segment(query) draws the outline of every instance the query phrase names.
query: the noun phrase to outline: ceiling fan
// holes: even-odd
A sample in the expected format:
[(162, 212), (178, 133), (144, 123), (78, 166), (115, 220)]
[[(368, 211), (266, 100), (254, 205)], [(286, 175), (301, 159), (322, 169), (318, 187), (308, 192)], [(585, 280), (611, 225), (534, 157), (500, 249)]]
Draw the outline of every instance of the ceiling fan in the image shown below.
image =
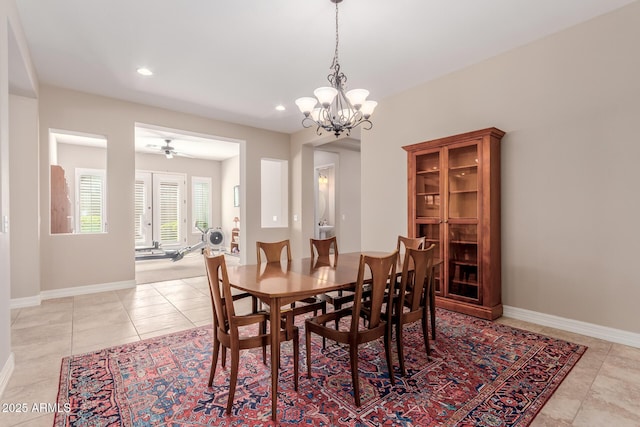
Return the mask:
[(148, 144), (147, 147), (154, 148), (159, 148), (159, 154), (164, 154), (167, 159), (171, 159), (175, 156), (192, 157), (185, 154), (177, 152), (173, 146), (171, 146), (171, 139), (164, 139), (165, 145), (160, 146), (156, 144)]
[(162, 147), (161, 148), (161, 149), (164, 153), (167, 159), (171, 159), (174, 155), (178, 155), (174, 148), (170, 145), (171, 141), (170, 139), (166, 139), (165, 141), (166, 145)]

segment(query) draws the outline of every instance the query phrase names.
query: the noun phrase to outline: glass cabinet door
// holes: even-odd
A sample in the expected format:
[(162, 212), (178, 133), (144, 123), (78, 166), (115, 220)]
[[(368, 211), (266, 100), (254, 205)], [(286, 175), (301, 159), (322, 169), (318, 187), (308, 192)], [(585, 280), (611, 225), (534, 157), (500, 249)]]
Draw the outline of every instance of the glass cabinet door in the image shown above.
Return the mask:
[(440, 218), (440, 211), (441, 199), (440, 190), (440, 151), (416, 156), (416, 187), (415, 191), (416, 197), (416, 218)]
[[(438, 259), (442, 259), (442, 249), (440, 239), (440, 231), (441, 225), (437, 223), (429, 223), (427, 224), (418, 224), (418, 228), (416, 236), (421, 237), (425, 237), (425, 248), (427, 248), (434, 244), (434, 257)], [(441, 278), (441, 268), (436, 267), (435, 272), (434, 282), (436, 294), (441, 295), (442, 291)]]
[(447, 247), (447, 294), (452, 297), (478, 303), (481, 299), (478, 275), (478, 146), (474, 144), (448, 149), (448, 212), (446, 237), (448, 242)]
[(473, 224), (449, 224), (448, 253), (448, 284), (447, 288), (449, 296), (456, 296), (475, 301), (479, 301), (481, 297), (479, 289), (478, 273), (478, 242), (477, 225)]
[(449, 201), (448, 218), (478, 218), (478, 161), (477, 144), (449, 150), (448, 167)]

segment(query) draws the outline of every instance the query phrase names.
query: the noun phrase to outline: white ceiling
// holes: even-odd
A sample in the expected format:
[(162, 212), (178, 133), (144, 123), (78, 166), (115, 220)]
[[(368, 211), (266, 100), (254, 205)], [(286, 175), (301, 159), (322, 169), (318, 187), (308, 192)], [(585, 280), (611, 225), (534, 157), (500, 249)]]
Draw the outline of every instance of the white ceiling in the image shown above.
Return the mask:
[[(16, 0), (24, 30), (40, 83), (54, 85), (267, 129), (290, 133), (301, 129), (301, 116), (294, 103), (295, 98), (311, 95), (314, 88), (325, 84), (334, 48), (334, 4), (327, 0), (191, 0), (184, 2), (165, 0)], [(345, 0), (340, 5), (340, 62), (352, 88), (361, 87), (369, 89), (371, 99), (378, 100), (633, 2), (628, 0)], [(134, 71), (141, 66), (149, 67), (156, 74), (143, 78)], [(274, 110), (279, 103), (288, 108), (284, 113)]]

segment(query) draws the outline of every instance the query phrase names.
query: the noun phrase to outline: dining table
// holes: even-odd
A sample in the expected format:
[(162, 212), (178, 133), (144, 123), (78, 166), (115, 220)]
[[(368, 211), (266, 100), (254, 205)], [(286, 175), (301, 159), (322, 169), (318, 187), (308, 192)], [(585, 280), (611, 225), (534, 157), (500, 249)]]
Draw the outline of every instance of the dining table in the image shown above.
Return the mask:
[[(351, 289), (356, 282), (361, 254), (379, 257), (390, 254), (388, 252), (356, 252), (352, 253), (341, 253), (337, 256), (311, 257), (282, 262), (238, 265), (227, 266), (227, 271), (230, 284), (233, 288), (250, 294), (269, 306), (270, 315), (271, 375), (272, 419), (277, 422), (277, 403), (280, 351), (280, 336), (282, 307), (304, 299), (329, 292)], [(402, 264), (399, 257), (397, 272), (402, 272)], [(435, 310), (432, 308), (432, 325), (434, 325)], [(293, 322), (287, 322), (287, 328), (293, 328)], [(430, 300), (435, 301), (435, 295), (430, 295)], [(365, 272), (365, 281), (370, 272)]]

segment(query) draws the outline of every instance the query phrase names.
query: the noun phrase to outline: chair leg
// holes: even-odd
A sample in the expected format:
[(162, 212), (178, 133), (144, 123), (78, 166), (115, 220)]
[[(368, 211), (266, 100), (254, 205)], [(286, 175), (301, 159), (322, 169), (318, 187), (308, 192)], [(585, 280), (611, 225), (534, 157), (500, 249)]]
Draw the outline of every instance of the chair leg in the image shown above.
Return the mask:
[[(262, 335), (266, 334), (267, 328), (266, 321), (260, 323), (261, 333)], [(262, 347), (263, 359), (263, 364), (267, 365), (266, 356), (266, 345), (263, 345)]]
[(428, 327), (427, 314), (426, 309), (426, 305), (425, 307), (422, 318), (422, 329), (425, 346), (427, 356), (427, 360), (428, 359), (430, 355), (430, 351)]
[[(324, 303), (323, 305), (322, 303), (321, 311), (323, 315), (326, 314), (326, 303)], [(323, 336), (323, 350), (326, 349), (326, 338), (327, 337)]]
[(305, 331), (306, 355), (307, 369), (307, 374), (308, 378), (311, 378), (311, 332), (306, 326)]
[(220, 343), (217, 339), (214, 339), (213, 348), (212, 362), (211, 366), (210, 375), (208, 383), (208, 386), (211, 387), (212, 385), (216, 370), (219, 351)]
[(435, 284), (432, 278), (432, 283), (430, 284), (431, 288), (429, 292), (429, 307), (430, 311), (432, 335), (432, 339), (435, 340), (436, 338), (436, 315), (435, 292)]
[(294, 368), (294, 390), (298, 392), (299, 368), (299, 334), (295, 331), (293, 337), (293, 346)]
[[(391, 384), (395, 386), (395, 378), (393, 368), (391, 347), (392, 331), (392, 326), (389, 322), (386, 328), (386, 332), (384, 336), (385, 357), (386, 357), (388, 371)], [(397, 341), (400, 338), (396, 337)]]
[(356, 344), (350, 344), (350, 356), (352, 379), (352, 383), (354, 391), (354, 396), (355, 404), (358, 408), (361, 406), (360, 395), (359, 379), (358, 370), (358, 349)]
[(233, 404), (237, 381), (239, 366), (239, 357), (240, 359), (239, 349), (237, 345), (231, 348), (231, 375), (229, 387), (229, 392), (226, 410), (226, 414), (230, 414)]
[(227, 348), (224, 346), (222, 346), (222, 354), (221, 365), (224, 369), (226, 366), (226, 360)]
[(406, 376), (404, 361), (403, 346), (403, 326), (400, 318), (396, 323), (396, 336), (397, 350), (399, 362), (400, 369), (402, 376)]

